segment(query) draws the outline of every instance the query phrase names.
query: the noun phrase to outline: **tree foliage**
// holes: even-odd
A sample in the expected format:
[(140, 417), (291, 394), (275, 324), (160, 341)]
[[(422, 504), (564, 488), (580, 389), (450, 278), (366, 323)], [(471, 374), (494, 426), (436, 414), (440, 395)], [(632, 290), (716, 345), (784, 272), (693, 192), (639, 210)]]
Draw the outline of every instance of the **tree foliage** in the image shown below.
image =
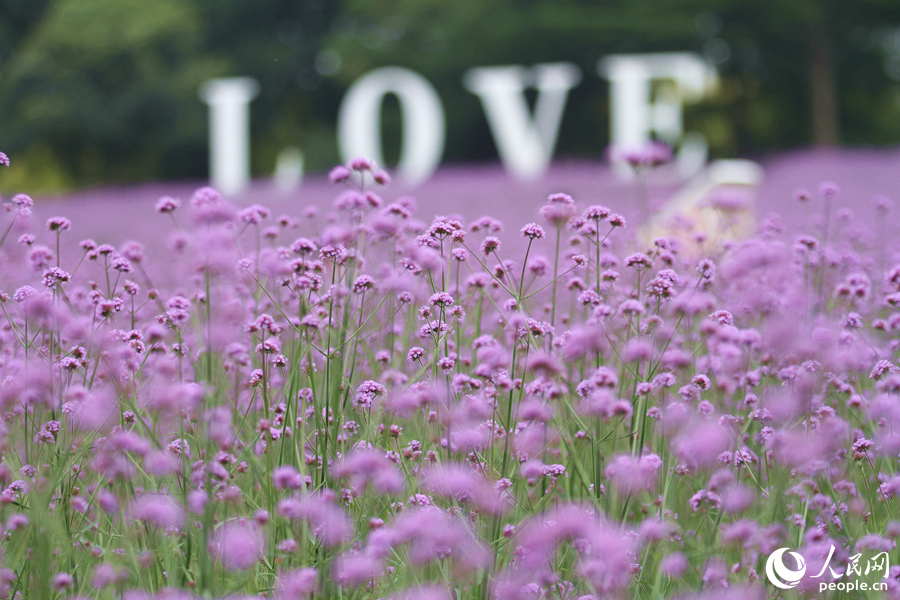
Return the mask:
[(325, 3), (272, 0), (251, 3), (235, 0), (50, 0), (42, 13), (11, 0), (0, 18), (0, 28), (15, 28), (17, 23), (31, 22), (31, 27), (14, 48), (0, 78), (0, 109), (7, 118), (0, 120), (0, 136), (6, 150), (19, 156), (20, 175), (39, 188), (160, 177), (202, 177), (207, 171), (207, 109), (197, 94), (202, 83), (213, 76), (250, 75), (260, 80), (263, 93), (254, 108), (254, 131), (257, 138), (273, 138), (272, 131), (283, 131), (291, 118), (289, 107), (311, 87), (307, 65), (314, 60), (314, 16)]
[[(260, 96), (252, 103), (253, 169), (255, 174), (270, 174), (279, 151), (294, 144), (305, 150), (308, 168), (323, 169), (337, 160), (334, 129), (343, 92), (352, 81), (373, 68), (398, 64), (418, 71), (439, 90), (449, 122), (446, 160), (457, 162), (497, 158), (479, 101), (461, 85), (464, 72), (474, 66), (565, 61), (579, 65), (585, 77), (572, 92), (562, 125), (557, 156), (599, 156), (608, 140), (608, 88), (595, 69), (602, 56), (625, 52), (690, 51), (705, 55), (720, 69), (719, 91), (687, 111), (687, 125), (705, 133), (717, 155), (734, 156), (814, 143), (891, 144), (900, 140), (900, 4), (892, 0), (755, 0), (487, 0), (455, 3), (433, 0), (0, 0), (0, 141), (17, 158), (18, 174), (31, 188), (167, 177), (203, 177), (207, 171), (207, 110), (197, 95), (202, 81), (213, 76), (252, 76), (260, 82)], [(385, 133), (396, 142), (401, 124), (395, 103), (387, 101), (384, 110)]]
[(47, 145), (53, 150), (40, 158), (50, 157), (73, 176), (91, 181), (107, 178), (118, 180), (140, 177), (143, 173), (168, 171), (183, 176), (192, 172), (181, 162), (202, 150), (205, 133), (204, 113), (196, 103), (198, 86), (206, 78), (224, 71), (220, 62), (197, 51), (201, 24), (199, 11), (177, 0), (61, 0), (53, 4), (17, 53), (2, 78), (3, 113), (16, 117), (2, 122), (2, 135), (11, 148), (40, 148)]
[(490, 138), (474, 98), (461, 89), (460, 76), (470, 65), (521, 64), (562, 60), (578, 63), (586, 77), (579, 88), (573, 90), (560, 139), (562, 154), (595, 154), (608, 136), (604, 128), (608, 112), (606, 87), (596, 76), (597, 59), (612, 53), (664, 51), (694, 51), (715, 62), (722, 80), (718, 92), (688, 112), (688, 125), (704, 132), (721, 155), (749, 154), (812, 143), (895, 143), (900, 137), (900, 86), (886, 74), (885, 40), (900, 27), (900, 4), (887, 0), (802, 0), (786, 3), (769, 0), (645, 0), (590, 2), (579, 0), (487, 0), (463, 5), (432, 0), (347, 0), (340, 27), (329, 42), (343, 56), (345, 82), (382, 64), (402, 64), (423, 73), (448, 95), (448, 113), (467, 135), (449, 141), (448, 152), (454, 157), (491, 155)]

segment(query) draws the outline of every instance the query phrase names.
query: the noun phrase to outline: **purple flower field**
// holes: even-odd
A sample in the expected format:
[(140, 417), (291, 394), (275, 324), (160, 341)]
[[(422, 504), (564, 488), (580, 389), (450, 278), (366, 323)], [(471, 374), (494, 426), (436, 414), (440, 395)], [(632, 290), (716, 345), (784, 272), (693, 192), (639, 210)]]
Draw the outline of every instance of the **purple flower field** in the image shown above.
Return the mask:
[[(237, 207), (209, 187), (92, 191), (61, 201), (11, 197), (0, 222), (0, 436), (3, 452), (0, 467), (0, 590), (11, 598), (202, 598), (502, 600), (633, 598), (900, 597), (900, 570), (895, 541), (900, 535), (900, 255), (891, 201), (896, 153), (787, 156), (766, 166), (755, 236), (735, 243), (684, 248), (675, 240), (636, 241), (631, 187), (586, 165), (558, 166), (545, 181), (529, 186), (509, 183), (488, 170), (450, 170), (410, 193), (363, 160), (332, 170), (330, 183), (315, 182), (289, 197), (257, 186)], [(656, 184), (650, 192), (664, 198), (672, 188)]]

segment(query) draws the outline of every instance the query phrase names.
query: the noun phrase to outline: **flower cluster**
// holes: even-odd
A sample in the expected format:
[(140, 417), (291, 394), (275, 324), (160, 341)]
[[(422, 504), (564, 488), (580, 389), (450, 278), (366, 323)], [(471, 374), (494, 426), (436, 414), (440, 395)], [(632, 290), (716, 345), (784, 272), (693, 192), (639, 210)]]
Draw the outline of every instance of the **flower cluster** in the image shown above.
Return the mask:
[[(553, 194), (529, 223), (507, 228), (488, 216), (470, 223), (442, 216), (422, 219), (410, 197), (387, 201), (370, 189), (390, 179), (368, 160), (332, 169), (330, 179), (347, 187), (326, 219), (312, 219), (312, 211), (275, 217), (266, 206), (235, 207), (210, 187), (199, 189), (190, 202), (164, 196), (154, 207), (176, 230), (170, 250), (156, 254), (136, 242), (116, 246), (71, 238), (76, 228), (62, 216), (34, 224), (30, 197), (14, 196), (5, 217), (21, 243), (0, 243), (4, 290), (0, 290), (0, 528), (0, 595), (20, 597), (184, 598), (205, 597), (468, 599), (506, 600), (693, 597), (745, 599), (766, 596), (765, 561), (776, 548), (791, 547), (808, 559), (807, 576), (797, 584), (803, 594), (840, 578), (849, 560), (894, 554), (900, 531), (900, 338), (900, 266), (897, 251), (848, 215), (793, 239), (774, 218), (763, 221), (756, 236), (724, 247), (684, 248), (664, 237), (642, 246), (619, 215), (600, 205), (582, 207), (570, 195)], [(877, 577), (891, 598), (900, 598), (900, 569), (887, 564)], [(661, 162), (669, 156), (660, 149), (628, 159), (639, 167)], [(818, 194), (829, 212), (839, 192), (832, 183)]]

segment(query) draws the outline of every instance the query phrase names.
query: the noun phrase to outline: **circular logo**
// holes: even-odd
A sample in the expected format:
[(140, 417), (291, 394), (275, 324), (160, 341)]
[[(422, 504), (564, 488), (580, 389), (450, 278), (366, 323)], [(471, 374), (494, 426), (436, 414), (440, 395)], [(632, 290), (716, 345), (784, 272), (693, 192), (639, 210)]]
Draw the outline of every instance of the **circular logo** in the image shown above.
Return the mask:
[(775, 586), (781, 589), (791, 589), (797, 585), (804, 575), (806, 571), (806, 566), (804, 558), (796, 552), (790, 551), (789, 554), (795, 559), (798, 569), (794, 570), (787, 567), (784, 563), (783, 557), (788, 548), (780, 548), (772, 553), (768, 558), (766, 562), (765, 569), (768, 580)]

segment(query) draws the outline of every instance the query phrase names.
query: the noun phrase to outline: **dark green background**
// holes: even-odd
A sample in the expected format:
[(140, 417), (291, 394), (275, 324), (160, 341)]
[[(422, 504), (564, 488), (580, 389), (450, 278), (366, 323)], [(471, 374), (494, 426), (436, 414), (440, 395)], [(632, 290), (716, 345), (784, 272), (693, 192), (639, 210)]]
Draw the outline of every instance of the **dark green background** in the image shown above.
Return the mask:
[[(694, 51), (716, 61), (722, 80), (718, 93), (686, 111), (687, 127), (704, 132), (715, 156), (747, 156), (808, 145), (891, 145), (900, 141), (900, 6), (896, 0), (487, 0), (472, 1), (409, 0), (0, 0), (0, 148), (11, 156), (17, 168), (5, 171), (1, 189), (59, 190), (101, 183), (204, 177), (207, 171), (207, 110), (198, 97), (198, 86), (209, 77), (243, 75), (258, 78), (262, 91), (252, 105), (253, 173), (271, 175), (278, 152), (291, 144), (304, 149), (308, 171), (327, 169), (338, 160), (334, 131), (337, 112), (344, 90), (355, 78), (378, 66), (402, 65), (420, 72), (438, 89), (447, 115), (448, 133), (444, 162), (460, 163), (498, 160), (479, 101), (462, 87), (462, 74), (472, 66), (570, 61), (582, 68), (584, 78), (570, 95), (559, 138), (556, 157), (600, 157), (608, 140), (608, 88), (596, 72), (597, 60), (613, 52)], [(387, 101), (384, 111), (388, 163), (397, 153), (398, 114), (395, 102)]]

